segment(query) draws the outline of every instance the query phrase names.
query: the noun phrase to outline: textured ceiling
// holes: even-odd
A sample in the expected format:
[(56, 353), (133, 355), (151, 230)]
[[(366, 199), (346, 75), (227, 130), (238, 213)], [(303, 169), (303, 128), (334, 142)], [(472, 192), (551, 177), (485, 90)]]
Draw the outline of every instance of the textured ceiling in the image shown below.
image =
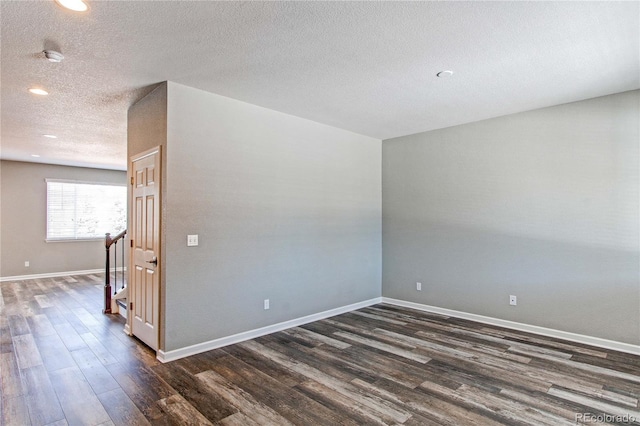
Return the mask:
[[(640, 2), (281, 2), (91, 1), (89, 12), (77, 14), (60, 8), (52, 1), (4, 1), (0, 2), (1, 46), (1, 158), (5, 159), (125, 169), (126, 165), (126, 116), (128, 107), (158, 82), (168, 80), (374, 137), (384, 139), (498, 116), (640, 88)], [(40, 51), (54, 47), (66, 56), (59, 65), (46, 61)], [(26, 89), (37, 84), (50, 91), (48, 98), (31, 95)], [(436, 73), (447, 68), (456, 72), (451, 78), (436, 78)], [(56, 134), (58, 139), (43, 138), (41, 134)]]

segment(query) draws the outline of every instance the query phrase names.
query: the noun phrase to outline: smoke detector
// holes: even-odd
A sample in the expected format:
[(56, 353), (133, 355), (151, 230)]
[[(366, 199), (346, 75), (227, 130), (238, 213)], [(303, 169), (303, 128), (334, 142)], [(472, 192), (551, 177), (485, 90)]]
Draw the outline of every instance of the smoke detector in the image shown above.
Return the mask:
[(44, 50), (43, 53), (44, 53), (46, 58), (51, 62), (59, 63), (60, 62), (64, 59), (64, 56), (59, 52), (52, 50)]

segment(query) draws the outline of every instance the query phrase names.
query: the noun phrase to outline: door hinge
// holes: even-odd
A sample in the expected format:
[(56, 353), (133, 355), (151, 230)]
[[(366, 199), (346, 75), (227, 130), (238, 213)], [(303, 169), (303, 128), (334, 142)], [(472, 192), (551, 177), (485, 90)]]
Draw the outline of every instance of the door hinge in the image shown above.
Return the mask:
[(132, 186), (134, 183), (134, 179), (132, 176), (130, 180), (131, 184)]
[(133, 302), (130, 302), (130, 309), (129, 307), (130, 311), (133, 311)]
[(134, 244), (133, 240), (130, 240), (130, 246), (132, 249), (134, 245), (133, 242)]

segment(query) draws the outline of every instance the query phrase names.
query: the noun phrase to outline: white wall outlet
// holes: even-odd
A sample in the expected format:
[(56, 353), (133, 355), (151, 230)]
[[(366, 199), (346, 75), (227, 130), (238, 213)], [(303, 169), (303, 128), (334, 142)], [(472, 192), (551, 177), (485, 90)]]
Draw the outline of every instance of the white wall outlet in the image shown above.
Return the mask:
[(24, 264), (25, 267), (30, 267), (30, 261), (25, 261)]
[(187, 246), (198, 246), (198, 235), (196, 234), (194, 235), (187, 235)]
[(509, 298), (509, 304), (514, 306), (517, 305), (517, 297), (514, 295), (510, 295)]
[(421, 291), (422, 289), (422, 284), (420, 282), (416, 282), (416, 289), (417, 291)]
[(264, 302), (264, 310), (268, 310), (270, 307), (270, 303), (269, 299), (265, 299)]

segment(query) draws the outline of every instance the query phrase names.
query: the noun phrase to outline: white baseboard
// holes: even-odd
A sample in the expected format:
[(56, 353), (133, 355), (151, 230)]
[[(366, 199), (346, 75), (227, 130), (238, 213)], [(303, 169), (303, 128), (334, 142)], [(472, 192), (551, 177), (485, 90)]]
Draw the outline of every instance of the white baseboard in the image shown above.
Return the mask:
[(36, 274), (4, 277), (0, 277), (0, 282), (15, 281), (43, 278), (47, 278), (60, 277), (74, 275), (86, 275), (100, 273), (104, 273), (104, 269), (94, 269), (92, 270), (69, 271), (61, 272), (57, 272)]
[(348, 305), (306, 316), (290, 320), (276, 324), (224, 337), (193, 345), (178, 349), (167, 351), (157, 350), (157, 359), (164, 363), (211, 350), (248, 340), (294, 327), (334, 316), (355, 310), (381, 303), (381, 297), (372, 299)]
[[(0, 277), (0, 282), (17, 281), (44, 278), (48, 278), (61, 277), (73, 275), (81, 275), (100, 274), (105, 272), (104, 268), (100, 269), (82, 270), (74, 271), (56, 272), (36, 274), (15, 276)], [(115, 268), (111, 268), (111, 272), (116, 272)], [(128, 268), (124, 268), (125, 273)], [(122, 269), (118, 268), (119, 273)]]
[(381, 297), (383, 303), (449, 316), (502, 327), (520, 331), (527, 332), (544, 336), (557, 338), (569, 341), (632, 354), (640, 355), (640, 345), (636, 345), (590, 336), (532, 325), (469, 313), (458, 311), (391, 298)]

